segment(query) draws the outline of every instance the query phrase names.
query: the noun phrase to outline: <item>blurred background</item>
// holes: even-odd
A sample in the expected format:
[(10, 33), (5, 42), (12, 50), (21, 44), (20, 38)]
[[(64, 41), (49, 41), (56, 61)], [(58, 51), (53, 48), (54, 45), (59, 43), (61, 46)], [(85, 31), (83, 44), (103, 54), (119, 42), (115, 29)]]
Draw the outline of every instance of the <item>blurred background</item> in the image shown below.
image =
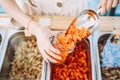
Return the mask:
[[(109, 12), (106, 13), (102, 16), (120, 16), (120, 3), (116, 8), (112, 8)], [(93, 9), (93, 10), (97, 11), (99, 2), (101, 0), (87, 0), (88, 6), (89, 9)], [(6, 13), (4, 9), (3, 9), (1, 5), (0, 6), (0, 14), (5, 14)]]

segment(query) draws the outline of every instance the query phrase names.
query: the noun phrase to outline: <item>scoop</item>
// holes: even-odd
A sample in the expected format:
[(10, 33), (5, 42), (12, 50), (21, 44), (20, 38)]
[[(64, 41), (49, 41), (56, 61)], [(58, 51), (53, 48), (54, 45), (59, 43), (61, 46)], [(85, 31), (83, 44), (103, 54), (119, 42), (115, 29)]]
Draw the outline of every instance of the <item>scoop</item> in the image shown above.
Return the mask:
[[(77, 25), (75, 26), (79, 29), (82, 27), (84, 27), (88, 29), (88, 31), (89, 29), (92, 34), (98, 27), (99, 25), (99, 16), (98, 15), (101, 11), (101, 7), (97, 12), (93, 11), (95, 10), (87, 9), (83, 11), (73, 20), (71, 24), (73, 24), (73, 23)], [(66, 32), (66, 35), (68, 33), (69, 29), (69, 27)], [(76, 21), (75, 22), (75, 20), (76, 20)]]

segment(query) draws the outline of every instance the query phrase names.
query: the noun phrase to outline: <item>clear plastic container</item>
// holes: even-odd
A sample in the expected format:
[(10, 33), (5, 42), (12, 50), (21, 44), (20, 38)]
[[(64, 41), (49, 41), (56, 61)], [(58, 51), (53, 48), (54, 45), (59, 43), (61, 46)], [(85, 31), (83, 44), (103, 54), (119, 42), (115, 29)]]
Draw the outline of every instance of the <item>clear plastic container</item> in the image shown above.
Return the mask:
[[(58, 38), (59, 37), (62, 35), (62, 32), (59, 33), (51, 38), (51, 42), (53, 46), (61, 52), (60, 56), (62, 57), (62, 60), (57, 60), (57, 63), (65, 62), (64, 61), (69, 53), (71, 53), (74, 49), (76, 45), (77, 44), (73, 42), (68, 44), (62, 45), (59, 43)], [(67, 46), (71, 45), (70, 46), (70, 47)]]
[(87, 28), (92, 34), (95, 30), (96, 32), (97, 27), (98, 29), (99, 23), (99, 18), (98, 14), (100, 13), (101, 9), (100, 9), (96, 12), (90, 9), (87, 9), (83, 11), (76, 17), (76, 23), (75, 23), (77, 28), (80, 29), (82, 27), (84, 27)]
[(72, 44), (71, 48), (66, 49), (61, 45), (57, 39), (57, 37), (61, 36), (62, 32), (59, 33), (53, 37), (51, 41), (54, 47), (58, 49), (62, 52), (65, 52), (70, 53), (74, 50), (75, 46), (75, 43), (70, 43)]

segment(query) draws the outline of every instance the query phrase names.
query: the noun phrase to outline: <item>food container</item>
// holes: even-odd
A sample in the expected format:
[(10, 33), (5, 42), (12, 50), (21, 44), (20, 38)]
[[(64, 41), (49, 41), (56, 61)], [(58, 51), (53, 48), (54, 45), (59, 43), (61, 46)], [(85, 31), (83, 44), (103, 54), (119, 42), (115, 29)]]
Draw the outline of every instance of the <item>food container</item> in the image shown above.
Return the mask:
[[(54, 80), (58, 80), (58, 76), (60, 80), (60, 76), (63, 77), (63, 80), (72, 80), (70, 79), (72, 74), (73, 76), (75, 73), (74, 72), (77, 71), (76, 69), (75, 71), (75, 66), (76, 68), (77, 69), (80, 67), (81, 67), (81, 71), (79, 71), (78, 69), (77, 75), (78, 74), (79, 76), (79, 73), (83, 70), (85, 70), (86, 68), (82, 68), (82, 66), (76, 64), (80, 64), (80, 62), (74, 62), (74, 60), (77, 61), (78, 58), (81, 59), (82, 57), (78, 56), (80, 57), (77, 57), (76, 59), (75, 54), (75, 50), (72, 51), (74, 52), (69, 53), (69, 54), (67, 58), (64, 63), (58, 64), (49, 63), (47, 67), (47, 75), (46, 80)], [(85, 51), (86, 49), (86, 55), (85, 53), (86, 57), (85, 59), (87, 60), (85, 62), (87, 66), (87, 68), (88, 71), (86, 72), (87, 76), (83, 79), (87, 78), (89, 80), (96, 80), (95, 75), (96, 77), (95, 73), (96, 74), (94, 70), (94, 65), (95, 67), (94, 62), (92, 57), (93, 53), (92, 55), (93, 52), (90, 50), (92, 50), (90, 45), (91, 37), (90, 39), (86, 39), (82, 41), (75, 45), (78, 46), (82, 45), (81, 48), (82, 48), (81, 50), (79, 47), (78, 52), (80, 49), (80, 52), (83, 48)], [(67, 67), (66, 70), (67, 72), (64, 73), (64, 70), (58, 71), (60, 70), (57, 71), (54, 70), (56, 69), (57, 70), (57, 68), (61, 69), (65, 68), (65, 65)], [(74, 58), (73, 63), (72, 61), (70, 57), (70, 56), (74, 56), (75, 58)], [(75, 78), (74, 76), (74, 80), (80, 80), (80, 78)], [(70, 68), (70, 69), (67, 68), (69, 67), (71, 66), (69, 65), (71, 64), (72, 69)], [(70, 70), (73, 70), (73, 73), (70, 71), (69, 73), (69, 70)], [(56, 78), (57, 79), (54, 79), (55, 76), (52, 75), (56, 75)], [(61, 73), (61, 75), (60, 75), (57, 73)], [(77, 47), (74, 48), (77, 49)], [(67, 77), (64, 76), (67, 75)], [(78, 54), (80, 53), (76, 53), (77, 54)], [(74, 66), (72, 65), (75, 64)]]
[[(106, 80), (107, 79), (111, 80), (111, 79), (115, 80), (116, 79), (120, 79), (120, 67), (119, 63), (120, 57), (118, 54), (118, 53), (119, 52), (113, 52), (116, 51), (115, 50), (115, 47), (114, 47), (114, 51), (110, 52), (109, 52), (110, 51), (109, 48), (110, 50), (110, 44), (111, 45), (115, 46), (113, 44), (118, 44), (116, 43), (112, 43), (112, 36), (111, 38), (112, 34), (106, 34), (102, 35), (99, 39), (98, 43), (99, 55), (101, 68), (101, 72), (102, 80)], [(108, 41), (110, 41), (110, 43), (109, 45)], [(107, 52), (106, 47), (108, 49), (109, 51), (108, 50)], [(107, 46), (108, 44), (109, 46), (109, 47)], [(109, 39), (110, 37), (110, 40)], [(112, 50), (112, 47), (111, 49)], [(113, 55), (110, 55), (112, 54)]]
[(4, 40), (5, 35), (6, 31), (7, 30), (0, 30), (0, 47), (1, 45)]
[(1, 33), (0, 35), (0, 44), (1, 46), (2, 38)]
[[(4, 59), (2, 67), (0, 74), (0, 80), (6, 80), (10, 79), (10, 76), (9, 75), (12, 70), (13, 69), (14, 69), (12, 74), (14, 74), (14, 72), (18, 70), (16, 70), (17, 67), (13, 65), (16, 65), (16, 62), (14, 62), (13, 62), (15, 59), (16, 58), (16, 60), (17, 62), (17, 59), (18, 59), (22, 60), (23, 56), (22, 57), (18, 56), (17, 56), (18, 55), (16, 51), (20, 49), (20, 46), (21, 44), (19, 43), (24, 42), (26, 45), (25, 41), (26, 42), (32, 39), (33, 40), (35, 40), (35, 37), (34, 36), (30, 37), (26, 37), (23, 32), (23, 31), (16, 32), (18, 31), (14, 32), (16, 31), (10, 31), (12, 32), (8, 32), (7, 35), (10, 35), (5, 39), (9, 38), (8, 42), (8, 44), (6, 39), (7, 46), (7, 49), (6, 50)], [(42, 67), (40, 72), (37, 74), (41, 74), (41, 78), (40, 76), (39, 79), (44, 80), (45, 80), (46, 65), (46, 63), (43, 59), (41, 62), (42, 63), (41, 66)], [(24, 61), (26, 57), (25, 58), (23, 60), (25, 66), (25, 63), (28, 63)], [(30, 64), (32, 65), (28, 68), (30, 69), (31, 68), (33, 64)], [(33, 48), (34, 50), (33, 46), (32, 48), (30, 48), (30, 45), (29, 47), (31, 50)], [(26, 55), (26, 56), (28, 55), (31, 56), (29, 54), (31, 53), (27, 54)], [(23, 74), (26, 73), (28, 72), (23, 72)], [(22, 46), (21, 48), (24, 47), (26, 46)], [(25, 69), (23, 68), (22, 68), (20, 69)], [(26, 71), (28, 69), (27, 67)], [(28, 76), (33, 76), (31, 75), (30, 75)], [(34, 58), (33, 59), (35, 62)], [(35, 65), (34, 67), (36, 68)], [(19, 74), (19, 69), (18, 72)], [(14, 57), (16, 56), (18, 57)], [(16, 74), (15, 76), (17, 76)], [(23, 49), (24, 51), (24, 48)]]
[(5, 39), (6, 34), (6, 30), (0, 30), (0, 70), (1, 68), (2, 60), (3, 56), (2, 58), (2, 52), (3, 44), (6, 38)]
[[(119, 44), (116, 44), (113, 40), (113, 36), (114, 36), (112, 32), (106, 32), (100, 31), (96, 31), (94, 34), (93, 38), (94, 40), (94, 46), (93, 44), (94, 48), (94, 53), (96, 53), (96, 60), (95, 58), (96, 62), (96, 69), (97, 73), (96, 77), (97, 75), (97, 80), (119, 80), (120, 78), (120, 74), (118, 73), (120, 73), (119, 58), (120, 58), (118, 54), (119, 54), (119, 51), (115, 52), (117, 50), (119, 50)], [(118, 49), (117, 47), (118, 45)]]
[[(61, 60), (57, 59), (54, 59), (58, 62), (56, 63), (61, 63), (65, 61), (63, 60), (65, 60), (67, 55), (73, 51), (75, 47), (75, 43), (73, 42), (67, 42), (67, 46), (68, 46), (67, 48), (65, 44), (63, 47), (60, 43), (60, 41), (58, 41), (58, 38), (60, 40), (62, 35), (62, 32), (57, 33), (55, 36), (54, 36), (50, 38), (51, 43), (55, 48), (59, 50), (61, 54), (60, 53), (60, 57), (63, 58)], [(64, 40), (65, 40), (65, 39), (64, 38)], [(61, 43), (62, 43), (63, 42), (61, 42)]]

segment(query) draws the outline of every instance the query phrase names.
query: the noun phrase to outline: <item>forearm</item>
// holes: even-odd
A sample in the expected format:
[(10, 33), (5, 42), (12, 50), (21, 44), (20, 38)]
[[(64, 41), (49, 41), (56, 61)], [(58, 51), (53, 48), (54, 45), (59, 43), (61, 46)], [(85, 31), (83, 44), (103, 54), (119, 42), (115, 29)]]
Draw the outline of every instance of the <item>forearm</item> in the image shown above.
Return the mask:
[(0, 0), (1, 5), (2, 5), (8, 14), (20, 23), (24, 26), (26, 27), (27, 26), (29, 21), (31, 18), (23, 13), (17, 5), (15, 1), (16, 0)]

